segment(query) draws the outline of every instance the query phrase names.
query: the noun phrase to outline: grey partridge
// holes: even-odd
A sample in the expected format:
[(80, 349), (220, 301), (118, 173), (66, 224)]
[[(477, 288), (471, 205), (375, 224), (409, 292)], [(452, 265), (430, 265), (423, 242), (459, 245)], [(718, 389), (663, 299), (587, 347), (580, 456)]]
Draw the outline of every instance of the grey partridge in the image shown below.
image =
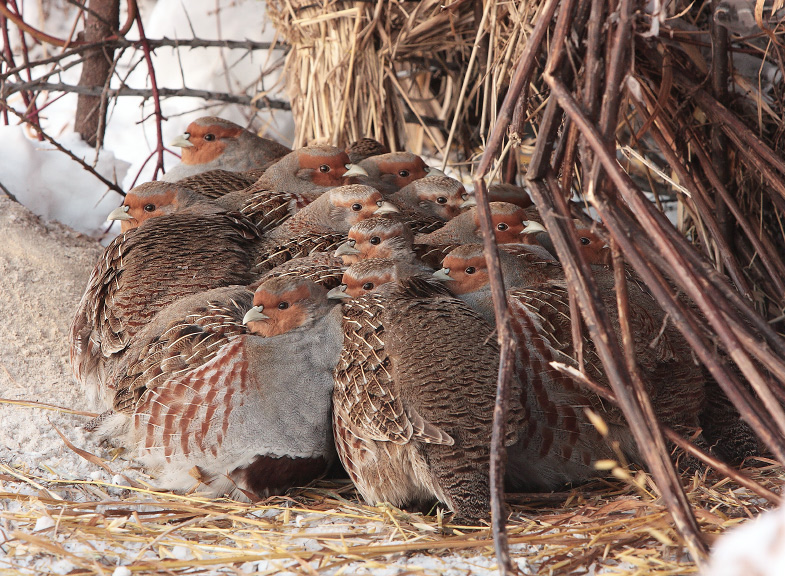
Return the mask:
[(72, 368), (75, 376), (98, 406), (105, 408), (111, 404), (112, 387), (111, 372), (135, 334), (145, 326), (161, 308), (185, 296), (218, 287), (249, 283), (255, 279), (254, 265), (258, 258), (257, 249), (261, 242), (260, 234), (254, 224), (237, 213), (216, 212), (214, 204), (209, 204), (203, 211), (200, 204), (176, 213), (147, 220), (140, 226), (120, 235), (111, 242), (93, 270), (71, 326), (70, 347)]
[(415, 180), (426, 177), (428, 174), (443, 175), (441, 171), (428, 167), (420, 156), (409, 152), (393, 152), (389, 153), (371, 156), (361, 161), (358, 165), (367, 172), (367, 176), (358, 176), (358, 182), (370, 185), (387, 194), (393, 193), (403, 188)]
[(215, 117), (202, 117), (189, 124), (185, 133), (176, 138), (170, 145), (182, 148), (182, 156), (181, 163), (175, 166), (163, 176), (163, 180), (173, 182), (199, 173), (217, 169), (240, 172), (258, 168), (289, 153), (289, 148), (272, 140), (262, 138), (230, 121)]
[[(529, 410), (543, 414), (555, 411), (554, 415), (537, 417), (519, 447), (522, 451), (510, 450), (511, 470), (523, 470), (532, 456), (530, 447), (533, 442), (541, 458), (551, 458), (541, 471), (520, 472), (519, 480), (530, 488), (533, 477), (552, 478), (560, 481), (580, 482), (594, 475), (590, 461), (609, 457), (608, 446), (591, 434), (591, 428), (581, 411), (570, 409), (571, 405), (586, 406), (589, 398), (592, 408), (603, 416), (611, 429), (611, 438), (617, 440), (630, 459), (641, 461), (620, 411), (609, 407), (603, 408), (598, 399), (579, 393), (571, 383), (549, 366), (551, 358), (575, 366), (566, 280), (559, 264), (542, 258), (531, 246), (515, 254), (499, 251), (519, 345), (520, 363), (523, 367), (523, 403)], [(630, 325), (634, 337), (633, 352), (657, 414), (664, 423), (675, 428), (698, 428), (698, 416), (705, 402), (704, 382), (700, 367), (692, 361), (690, 349), (679, 332), (666, 321), (665, 315), (650, 295), (633, 283), (629, 283)], [(445, 257), (442, 270), (436, 273), (437, 278), (449, 279), (448, 288), (493, 322), (493, 312), (487, 269), (481, 245), (466, 245), (457, 248)], [(595, 268), (595, 276), (618, 338), (619, 327), (612, 271)], [(592, 342), (587, 339), (583, 343), (586, 372), (593, 381), (609, 385)], [(553, 490), (554, 484), (533, 482), (535, 487)], [(564, 457), (564, 467), (557, 466), (559, 456)]]
[[(474, 310), (429, 282), (414, 277), (398, 282), (386, 283), (357, 298), (343, 298), (344, 345), (336, 368), (333, 401), (333, 427), (338, 455), (362, 497), (370, 503), (388, 502), (398, 506), (417, 506), (439, 500), (455, 513), (455, 521), (477, 522), (489, 516), (489, 446), (499, 355), (492, 329)], [(370, 260), (349, 267), (366, 266)]]
[(326, 298), (326, 289), (310, 281), (290, 276), (266, 280), (253, 293), (241, 286), (219, 288), (186, 297), (163, 309), (136, 337), (118, 370), (118, 390), (112, 416), (104, 418), (97, 430), (129, 448), (132, 455), (156, 474), (156, 484), (161, 488), (183, 491), (197, 489), (215, 497), (225, 494), (238, 498), (265, 497), (308, 482), (325, 473), (334, 458), (330, 410), (334, 368), (339, 358), (342, 340), (340, 307)]

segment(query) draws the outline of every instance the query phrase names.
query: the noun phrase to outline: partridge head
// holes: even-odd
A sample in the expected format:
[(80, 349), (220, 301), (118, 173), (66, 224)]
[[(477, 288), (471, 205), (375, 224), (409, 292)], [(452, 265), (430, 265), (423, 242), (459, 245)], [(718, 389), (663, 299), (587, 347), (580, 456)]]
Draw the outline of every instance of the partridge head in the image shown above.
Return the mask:
[(209, 170), (220, 169), (237, 172), (258, 168), (289, 153), (290, 149), (272, 140), (262, 138), (234, 123), (217, 117), (203, 117), (189, 124), (185, 132), (174, 140), (171, 145), (182, 148), (182, 158), (181, 163), (168, 172), (163, 179), (167, 181), (175, 181)]
[[(328, 294), (328, 298), (335, 299), (358, 298), (373, 291), (386, 284), (401, 282), (419, 275), (423, 281), (429, 282), (431, 270), (415, 263), (409, 263), (387, 258), (370, 258), (353, 264), (344, 272), (341, 285), (331, 290)], [(449, 295), (448, 290), (441, 291)]]
[(409, 152), (394, 152), (369, 157), (358, 164), (367, 172), (367, 176), (359, 177), (360, 182), (373, 186), (385, 193), (394, 193), (417, 179), (423, 178), (429, 174), (436, 175), (444, 175), (441, 171), (431, 168), (425, 164), (421, 157)]
[(317, 232), (334, 232), (347, 233), (352, 226), (362, 220), (375, 216), (398, 212), (397, 208), (389, 202), (384, 200), (381, 193), (372, 187), (358, 184), (335, 187), (323, 194), (280, 226), (271, 231), (267, 236), (272, 239), (281, 238), (292, 238), (301, 234)]
[[(462, 244), (482, 242), (482, 233), (476, 206), (470, 206), (469, 210), (453, 218), (444, 227), (429, 234), (420, 234), (415, 237), (415, 243), (430, 244)], [(500, 202), (490, 202), (490, 207), (493, 229), (497, 243), (520, 243), (522, 235), (526, 233), (531, 220), (537, 216), (531, 210), (527, 210), (512, 204)]]
[(299, 202), (304, 205), (313, 200), (327, 190), (347, 183), (344, 179), (366, 174), (364, 170), (351, 163), (346, 152), (333, 146), (315, 145), (294, 150), (269, 167), (257, 181), (256, 186), (300, 196)]
[(401, 220), (383, 216), (377, 216), (360, 221), (349, 228), (347, 241), (336, 250), (335, 255), (341, 257), (345, 265), (350, 265), (361, 260), (372, 258), (390, 258), (400, 261), (414, 262), (415, 256), (412, 247), (413, 235), (409, 226)]
[(267, 337), (278, 335), (311, 325), (317, 319), (325, 315), (334, 305), (328, 300), (326, 289), (312, 281), (291, 276), (277, 276), (263, 282), (254, 293), (253, 305), (243, 317), (243, 323), (251, 334)]
[(140, 185), (127, 192), (122, 205), (114, 210), (108, 215), (107, 220), (112, 221), (120, 221), (122, 232), (126, 232), (140, 225), (149, 219), (179, 212), (191, 212), (214, 213), (222, 211), (221, 206), (202, 195), (176, 183), (159, 181), (146, 183)]
[(462, 183), (452, 178), (431, 173), (425, 177), (416, 180), (389, 196), (390, 201), (408, 207), (417, 212), (446, 221), (460, 214), (463, 210), (462, 206), (465, 201), (464, 197), (467, 193)]

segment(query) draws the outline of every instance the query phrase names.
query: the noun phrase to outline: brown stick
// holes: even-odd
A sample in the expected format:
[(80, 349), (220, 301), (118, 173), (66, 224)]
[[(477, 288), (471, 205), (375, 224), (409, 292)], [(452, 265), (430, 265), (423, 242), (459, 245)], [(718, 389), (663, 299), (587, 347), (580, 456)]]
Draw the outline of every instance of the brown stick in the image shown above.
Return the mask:
[(505, 576), (515, 572), (509, 554), (504, 507), (503, 477), (505, 448), (503, 442), (506, 405), (503, 400), (507, 393), (511, 365), (509, 359), (513, 357), (516, 344), (510, 324), (510, 316), (490, 214), (484, 177), (488, 172), (495, 157), (501, 149), (501, 145), (524, 86), (528, 85), (540, 49), (559, 0), (547, 0), (541, 9), (541, 14), (518, 62), (511, 82), (487, 145), (476, 171), (474, 181), (478, 215), (483, 235), (484, 252), (489, 272), (489, 277), (501, 353), (500, 371), (497, 386), (497, 397), (494, 411), (493, 432), (491, 447), (491, 475), (490, 479), (493, 539), (500, 575)]
[[(612, 180), (648, 231), (655, 244), (669, 262), (692, 298), (697, 302), (733, 359), (761, 396), (769, 412), (775, 416), (774, 420), (779, 428), (777, 436), (767, 439), (772, 443), (768, 445), (778, 454), (783, 454), (782, 437), (782, 407), (772, 398), (771, 393), (762, 381), (760, 374), (751, 364), (738, 339), (734, 336), (720, 317), (720, 313), (714, 304), (707, 300), (707, 282), (702, 283), (696, 278), (693, 269), (683, 260), (690, 251), (688, 246), (681, 251), (668, 250), (668, 239), (665, 231), (670, 225), (663, 226), (657, 218), (663, 216), (654, 209), (642, 195), (635, 194), (635, 188), (628, 175), (621, 170), (615, 158), (605, 148), (596, 129), (586, 120), (577, 104), (566, 89), (557, 79), (546, 77), (547, 81), (565, 109), (572, 117), (602, 163)], [(628, 239), (622, 237), (624, 233), (611, 219), (605, 222), (615, 238), (621, 243)], [(603, 213), (608, 209), (607, 202), (595, 203), (595, 207)], [(631, 242), (627, 242), (624, 246), (625, 255), (631, 253), (634, 249)], [(749, 421), (755, 416), (741, 413)], [(735, 391), (723, 389), (730, 397)], [(647, 267), (643, 265), (638, 271), (643, 274)]]
[[(683, 438), (669, 427), (663, 425), (662, 430), (668, 439), (686, 452), (694, 456), (703, 462), (752, 492), (766, 499), (774, 505), (780, 505), (782, 501), (781, 497), (740, 472), (724, 463), (696, 446), (691, 442)], [(617, 406), (618, 402), (613, 392), (591, 380), (584, 374), (567, 365), (553, 362), (552, 367), (570, 377), (577, 383), (609, 402)]]

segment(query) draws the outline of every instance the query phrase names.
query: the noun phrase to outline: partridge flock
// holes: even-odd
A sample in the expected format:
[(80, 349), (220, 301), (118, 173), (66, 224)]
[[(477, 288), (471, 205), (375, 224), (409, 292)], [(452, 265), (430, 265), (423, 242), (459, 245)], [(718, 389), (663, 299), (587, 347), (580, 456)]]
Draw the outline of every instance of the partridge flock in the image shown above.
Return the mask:
[[(489, 513), (489, 447), (499, 359), (488, 275), (474, 200), (461, 184), (409, 153), (391, 152), (374, 140), (362, 139), (345, 150), (329, 146), (311, 146), (292, 151), (223, 119), (208, 117), (193, 122), (174, 144), (183, 148), (182, 161), (161, 180), (136, 186), (109, 218), (120, 221), (122, 231), (95, 266), (71, 327), (70, 346), (73, 374), (101, 414), (87, 428), (120, 445), (152, 472), (161, 488), (251, 499), (278, 493), (321, 477), (338, 459), (366, 502), (427, 509), (437, 500), (466, 523), (487, 520)], [(506, 432), (509, 490), (552, 490), (598, 476), (595, 462), (620, 455), (640, 463), (639, 453), (621, 413), (553, 367), (552, 362), (578, 367), (565, 276), (537, 212), (519, 188), (499, 187), (494, 196), (517, 201), (490, 203), (518, 348)], [(634, 352), (659, 418), (673, 428), (695, 431), (704, 426), (710, 381), (691, 357), (690, 348), (646, 290), (631, 280), (628, 287)], [(585, 227), (577, 229), (616, 328), (615, 285), (602, 235)], [(608, 384), (591, 340), (582, 341), (582, 369), (595, 383)], [(607, 432), (601, 435), (592, 423), (591, 411), (606, 420)], [(721, 429), (707, 444), (724, 443)]]

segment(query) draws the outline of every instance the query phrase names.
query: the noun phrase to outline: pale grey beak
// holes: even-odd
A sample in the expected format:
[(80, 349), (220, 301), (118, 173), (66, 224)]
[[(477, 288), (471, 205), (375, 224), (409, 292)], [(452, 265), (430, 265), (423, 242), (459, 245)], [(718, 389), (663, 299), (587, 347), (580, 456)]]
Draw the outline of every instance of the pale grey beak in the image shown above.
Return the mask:
[(107, 221), (113, 221), (117, 220), (122, 221), (128, 221), (134, 218), (128, 214), (129, 208), (128, 206), (122, 205), (113, 210), (107, 217)]
[(523, 221), (524, 227), (520, 234), (534, 234), (548, 231), (541, 224), (535, 221)]
[(450, 270), (449, 268), (441, 268), (433, 273), (433, 277), (438, 280), (443, 281), (454, 281), (454, 279), (449, 276)]
[(334, 299), (338, 300), (345, 299), (349, 299), (352, 297), (345, 292), (347, 288), (345, 284), (342, 284), (330, 290), (327, 294), (327, 299)]
[(473, 195), (469, 195), (469, 197), (460, 205), (460, 209), (465, 209), (469, 208), (474, 207), (477, 205), (476, 199)]
[(334, 253), (334, 257), (340, 257), (346, 255), (355, 255), (361, 253), (355, 246), (356, 240), (348, 240), (342, 244), (338, 247)]
[(171, 142), (170, 141), (170, 146), (185, 148), (190, 147), (194, 147), (195, 145), (189, 141), (190, 135), (191, 134), (186, 133), (179, 135)]
[(263, 306), (254, 306), (245, 313), (242, 322), (244, 326), (250, 322), (267, 320), (270, 317), (263, 313)]
[(347, 169), (343, 176), (344, 178), (348, 177), (357, 176), (369, 176), (366, 170), (360, 166), (356, 164), (346, 164), (345, 166)]
[(377, 202), (378, 207), (374, 212), (375, 215), (380, 215), (392, 213), (399, 213), (399, 209), (391, 203), (387, 201), (381, 201)]
[(441, 170), (436, 168), (430, 167), (426, 167), (426, 172), (428, 176), (441, 177), (446, 177), (446, 174)]

